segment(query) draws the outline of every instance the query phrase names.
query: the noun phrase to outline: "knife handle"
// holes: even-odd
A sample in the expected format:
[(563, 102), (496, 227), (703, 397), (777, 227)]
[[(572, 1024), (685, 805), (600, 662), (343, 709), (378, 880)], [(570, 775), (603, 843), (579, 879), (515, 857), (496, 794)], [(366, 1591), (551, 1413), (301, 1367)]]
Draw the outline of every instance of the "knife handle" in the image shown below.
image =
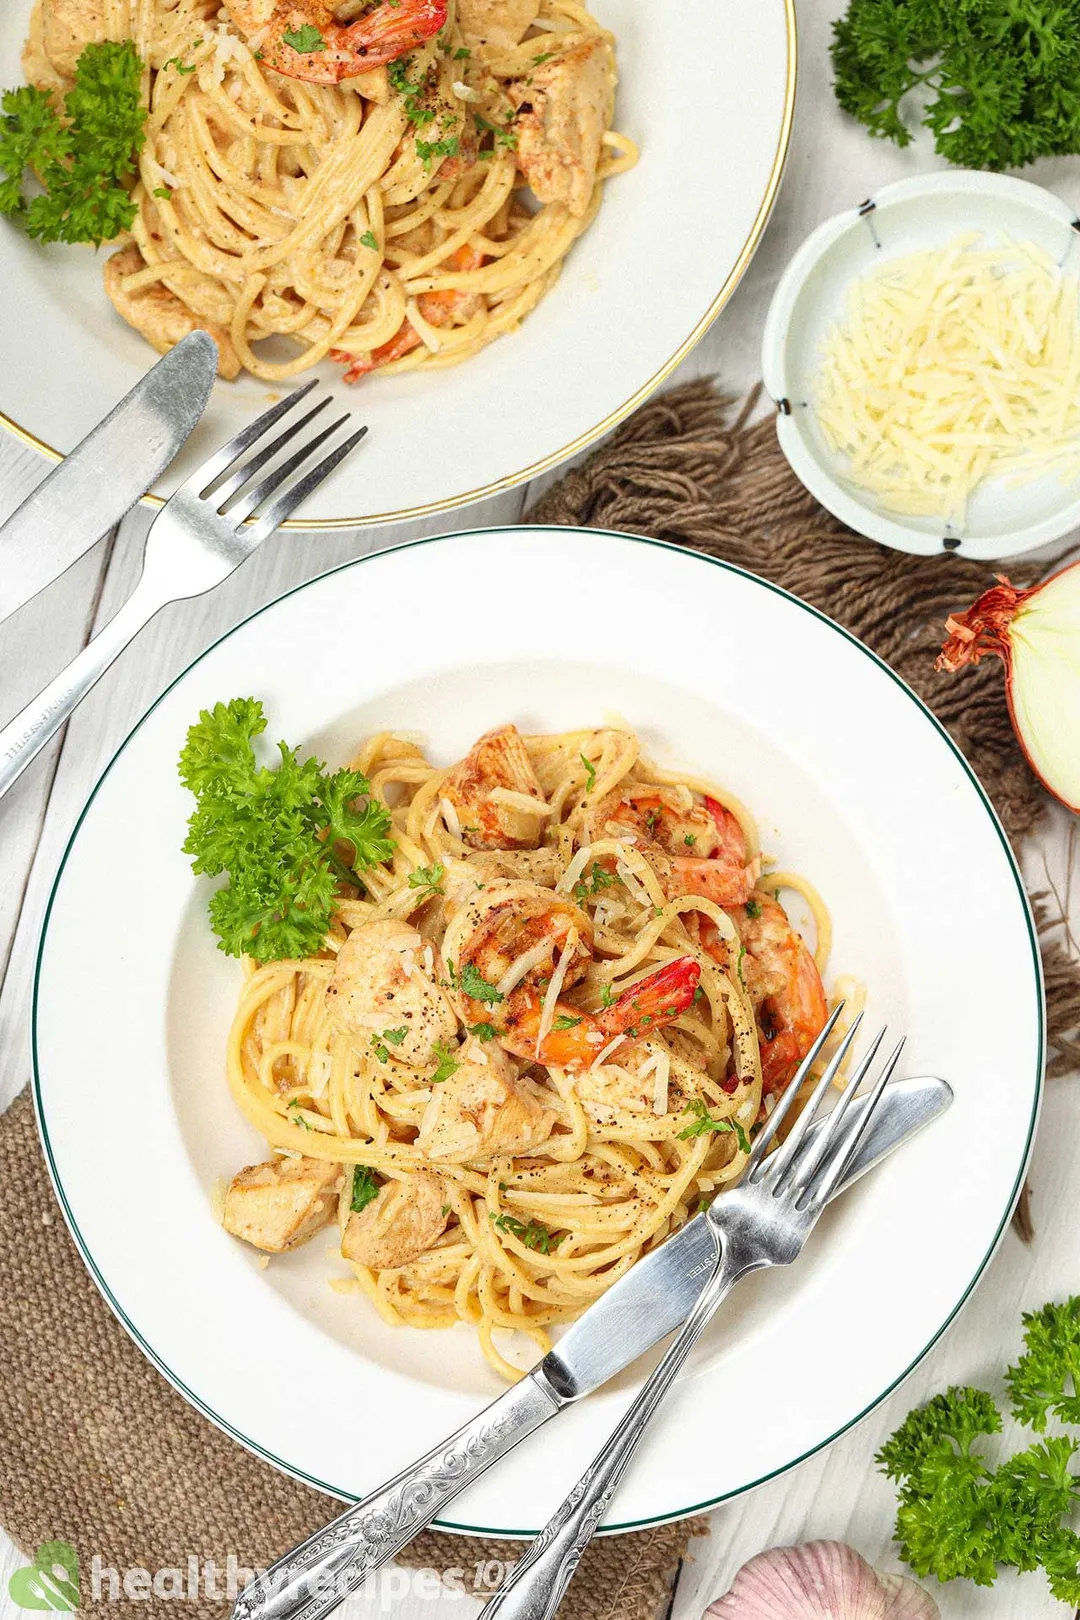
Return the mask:
[(593, 1536), (655, 1412), (720, 1303), (737, 1281), (759, 1266), (734, 1257), (727, 1248), (716, 1246), (712, 1265), (700, 1295), (683, 1328), (640, 1391), (598, 1455), (484, 1609), (478, 1620), (553, 1620), (585, 1549)]
[(126, 602), (90, 643), (28, 704), (0, 731), (0, 798), (61, 727), (134, 636), (163, 604), (160, 592), (149, 585), (145, 574)]
[(564, 1402), (551, 1390), (539, 1369), (535, 1369), (444, 1442), (289, 1552), (244, 1588), (235, 1605), (232, 1620), (318, 1620), (335, 1607), (369, 1575), (387, 1562), (436, 1516), (440, 1510), (491, 1465), (559, 1411)]

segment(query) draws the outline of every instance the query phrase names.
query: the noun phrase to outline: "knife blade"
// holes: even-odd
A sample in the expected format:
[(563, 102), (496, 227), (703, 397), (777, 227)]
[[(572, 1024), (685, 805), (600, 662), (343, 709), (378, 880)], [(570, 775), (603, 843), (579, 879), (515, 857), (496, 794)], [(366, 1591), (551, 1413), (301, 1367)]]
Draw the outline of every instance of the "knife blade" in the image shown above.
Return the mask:
[[(644, 1256), (565, 1331), (535, 1370), (562, 1400), (573, 1400), (594, 1390), (679, 1326), (694, 1306), (715, 1256), (715, 1245), (702, 1212), (654, 1250)], [(951, 1106), (954, 1093), (945, 1081), (933, 1076), (892, 1080), (846, 1176), (832, 1197), (837, 1197), (901, 1143)], [(852, 1116), (866, 1106), (865, 1097), (852, 1104)], [(814, 1134), (825, 1125), (825, 1120), (810, 1128)]]
[(172, 461), (203, 414), (216, 373), (218, 353), (215, 342), (206, 331), (194, 331), (160, 359), (78, 446), (39, 484), (0, 528), (0, 623), (67, 570), (141, 498)]
[[(695, 1302), (709, 1272), (713, 1246), (701, 1214), (642, 1259), (591, 1306), (535, 1368), (445, 1440), (276, 1561), (243, 1589), (233, 1610), (233, 1620), (320, 1620), (435, 1519), (462, 1490), (567, 1406), (611, 1378), (680, 1324)], [(947, 1083), (932, 1076), (891, 1081), (834, 1198), (949, 1107), (954, 1097)], [(851, 1105), (861, 1112), (866, 1098)]]

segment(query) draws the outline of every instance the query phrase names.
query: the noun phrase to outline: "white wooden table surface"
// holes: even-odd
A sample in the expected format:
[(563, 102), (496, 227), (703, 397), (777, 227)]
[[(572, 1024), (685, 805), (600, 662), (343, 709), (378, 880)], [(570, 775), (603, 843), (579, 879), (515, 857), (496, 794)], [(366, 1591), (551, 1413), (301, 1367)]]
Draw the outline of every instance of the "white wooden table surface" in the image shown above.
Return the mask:
[[(674, 1620), (690, 1620), (727, 1587), (738, 1565), (765, 1546), (821, 1536), (844, 1538), (880, 1567), (899, 1568), (891, 1540), (893, 1492), (872, 1466), (873, 1452), (911, 1406), (951, 1382), (993, 1382), (1016, 1352), (1019, 1311), (1077, 1290), (1080, 1280), (1070, 1196), (1080, 1185), (1080, 1085), (1061, 1079), (1049, 1087), (1031, 1173), (1036, 1241), (1026, 1248), (1011, 1230), (977, 1293), (949, 1333), (904, 1387), (853, 1432), (790, 1474), (715, 1512), (708, 1540), (698, 1540), (680, 1574), (673, 1606)], [(100, 769), (146, 705), (212, 639), (259, 605), (337, 562), (438, 529), (514, 521), (539, 491), (533, 486), (427, 522), (346, 533), (279, 537), (210, 597), (166, 609), (84, 703), (61, 740), (29, 769), (0, 809), (0, 1109), (25, 1085), (29, 1074), (28, 1023), (32, 951), (40, 926), (44, 895), (75, 817)], [(728, 386), (747, 388), (759, 377), (758, 344), (770, 293), (789, 255), (817, 222), (891, 180), (938, 164), (925, 139), (903, 153), (870, 139), (835, 109), (827, 58), (830, 20), (843, 9), (838, 0), (799, 0), (801, 63), (796, 127), (783, 189), (763, 246), (731, 303), (682, 370), (683, 377), (718, 371)], [(0, 629), (0, 720), (24, 703), (117, 607), (133, 583), (147, 519), (137, 513), (54, 588)], [(1061, 1620), (1069, 1611), (1049, 1598), (1042, 1576), (1003, 1577), (992, 1591), (957, 1583), (934, 1591), (946, 1620)], [(38, 483), (47, 468), (37, 455), (4, 435), (0, 439), (0, 520)], [(1069, 817), (1055, 814), (1028, 860), (1036, 884), (1049, 873), (1067, 888)], [(426, 1590), (410, 1592), (393, 1604), (401, 1620), (449, 1620), (478, 1612), (479, 1603)], [(1067, 159), (1025, 171), (1080, 208), (1080, 159)], [(23, 1614), (7, 1596), (8, 1575), (22, 1560), (0, 1531), (0, 1620)], [(345, 1612), (354, 1620), (388, 1610), (385, 1590), (381, 1602), (353, 1600)], [(1072, 895), (1072, 917), (1080, 934), (1080, 881)], [(63, 357), (42, 355), (63, 383)]]

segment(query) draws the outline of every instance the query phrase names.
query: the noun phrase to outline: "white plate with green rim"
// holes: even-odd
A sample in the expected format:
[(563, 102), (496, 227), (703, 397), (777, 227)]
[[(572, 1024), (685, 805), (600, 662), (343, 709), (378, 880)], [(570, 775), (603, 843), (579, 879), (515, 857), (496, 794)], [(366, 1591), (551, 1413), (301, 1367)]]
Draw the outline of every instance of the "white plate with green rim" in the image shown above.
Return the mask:
[[(666, 1406), (611, 1508), (609, 1531), (687, 1515), (754, 1486), (828, 1443), (885, 1396), (940, 1336), (988, 1265), (1021, 1185), (1038, 1110), (1043, 1068), (1043, 996), (1035, 933), (1016, 865), (988, 800), (950, 738), (904, 684), (858, 641), (792, 596), (735, 568), (673, 547), (604, 532), (525, 528), (453, 535), (365, 557), (264, 607), (202, 655), (146, 713), (99, 780), (63, 859), (42, 936), (34, 999), (35, 1096), (51, 1174), (77, 1244), (105, 1297), (149, 1358), (202, 1412), (260, 1456), (336, 1496), (359, 1497), (453, 1430), (500, 1390), (468, 1327), (428, 1333), (384, 1325), (364, 1299), (332, 1293), (330, 1243), (319, 1239), (265, 1266), (216, 1222), (214, 1185), (264, 1154), (264, 1145), (232, 1107), (221, 1055), (242, 969), (217, 951), (205, 917), (208, 891), (180, 851), (192, 802), (176, 777), (176, 756), (199, 709), (244, 694), (264, 700), (270, 734), (343, 762), (365, 733), (390, 725), (424, 732), (434, 759), (451, 761), (484, 729), (510, 718), (531, 729), (565, 729), (621, 713), (662, 761), (689, 764), (727, 784), (757, 812), (768, 852), (818, 885), (835, 919), (831, 974), (856, 973), (868, 987), (869, 1018), (908, 1032), (907, 1072), (939, 1072), (954, 1086), (954, 1108), (830, 1211), (796, 1268), (749, 1281), (725, 1307)], [(486, 1534), (531, 1533), (543, 1523), (612, 1427), (640, 1370), (634, 1368), (535, 1437), (455, 1502), (450, 1527)]]
[[(343, 407), (356, 410), (371, 429), (368, 445), (310, 498), (299, 526), (349, 526), (440, 512), (513, 486), (582, 450), (637, 407), (674, 369), (730, 298), (761, 239), (780, 181), (794, 110), (796, 54), (794, 0), (681, 0), (676, 25), (668, 6), (631, 0), (595, 0), (595, 15), (616, 34), (619, 75), (617, 122), (641, 147), (639, 166), (609, 185), (598, 217), (569, 255), (557, 285), (521, 326), (460, 366), (345, 385), (331, 362), (319, 368)], [(114, 311), (101, 284), (101, 266), (111, 247), (39, 246), (6, 220), (0, 220), (0, 355), (0, 422), (53, 459), (70, 451), (150, 366), (154, 352)], [(155, 493), (164, 496), (281, 389), (247, 376), (216, 386), (204, 420)], [(6, 0), (0, 7), (0, 87), (23, 83), (20, 58), (32, 0)], [(707, 109), (707, 139), (698, 136)]]

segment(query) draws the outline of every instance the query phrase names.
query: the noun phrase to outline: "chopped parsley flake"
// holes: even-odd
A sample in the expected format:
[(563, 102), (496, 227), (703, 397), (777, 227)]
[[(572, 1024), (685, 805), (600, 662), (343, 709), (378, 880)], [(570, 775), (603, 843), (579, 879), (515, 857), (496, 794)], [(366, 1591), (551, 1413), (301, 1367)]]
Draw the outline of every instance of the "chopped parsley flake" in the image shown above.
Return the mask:
[(694, 1115), (693, 1121), (677, 1134), (679, 1140), (689, 1140), (710, 1133), (735, 1133), (739, 1150), (745, 1153), (750, 1152), (750, 1143), (743, 1128), (737, 1121), (730, 1119), (715, 1120), (710, 1114), (704, 1100), (697, 1098), (688, 1103), (684, 1113)]
[(584, 1019), (580, 1016), (576, 1017), (565, 1015), (558, 1015), (554, 1021), (553, 1028), (556, 1031), (563, 1031), (576, 1027), (582, 1023)]
[[(378, 242), (374, 234), (371, 230), (367, 230), (359, 238), (361, 245), (373, 251), (378, 251)], [(412, 879), (410, 875), (410, 885), (412, 885)]]
[(751, 899), (745, 903), (745, 911), (748, 917), (755, 919), (761, 916), (762, 908), (758, 901)]
[(515, 1236), (527, 1248), (547, 1255), (565, 1237), (565, 1233), (554, 1233), (542, 1223), (532, 1218), (527, 1224), (508, 1214), (491, 1217), (494, 1225), (498, 1230)]
[(292, 31), (286, 31), (282, 36), (284, 43), (300, 54), (309, 54), (326, 50), (327, 44), (319, 29), (309, 24), (304, 24), (300, 29)]
[(437, 1066), (435, 1071), (431, 1078), (431, 1084), (439, 1084), (444, 1082), (457, 1072), (461, 1065), (457, 1060), (453, 1050), (440, 1041), (435, 1043), (432, 1048), (432, 1057), (436, 1060)]
[(428, 897), (443, 893), (440, 886), (445, 875), (445, 867), (440, 863), (435, 863), (430, 866), (416, 868), (408, 877), (408, 887), (415, 889), (425, 889), (429, 891)]
[(491, 1022), (481, 1022), (469, 1026), (469, 1033), (482, 1042), (488, 1042), (496, 1038), (498, 1032)]
[[(468, 962), (460, 971), (460, 987), (463, 993), (470, 998), (492, 1006), (503, 1001), (504, 997), (495, 986), (486, 981), (473, 964)], [(451, 981), (453, 984), (453, 973), (451, 967)]]
[(366, 1166), (355, 1165), (353, 1173), (350, 1201), (350, 1210), (359, 1213), (378, 1196), (380, 1184), (374, 1172)]
[(460, 145), (459, 137), (454, 136), (445, 138), (432, 142), (428, 142), (417, 139), (415, 145), (417, 154), (421, 159), (426, 170), (430, 170), (435, 159), (441, 159), (445, 157), (453, 157), (457, 155)]
[(591, 792), (595, 782), (596, 776), (596, 768), (590, 760), (582, 752), (580, 756), (581, 761), (585, 768), (587, 775), (586, 793)]

